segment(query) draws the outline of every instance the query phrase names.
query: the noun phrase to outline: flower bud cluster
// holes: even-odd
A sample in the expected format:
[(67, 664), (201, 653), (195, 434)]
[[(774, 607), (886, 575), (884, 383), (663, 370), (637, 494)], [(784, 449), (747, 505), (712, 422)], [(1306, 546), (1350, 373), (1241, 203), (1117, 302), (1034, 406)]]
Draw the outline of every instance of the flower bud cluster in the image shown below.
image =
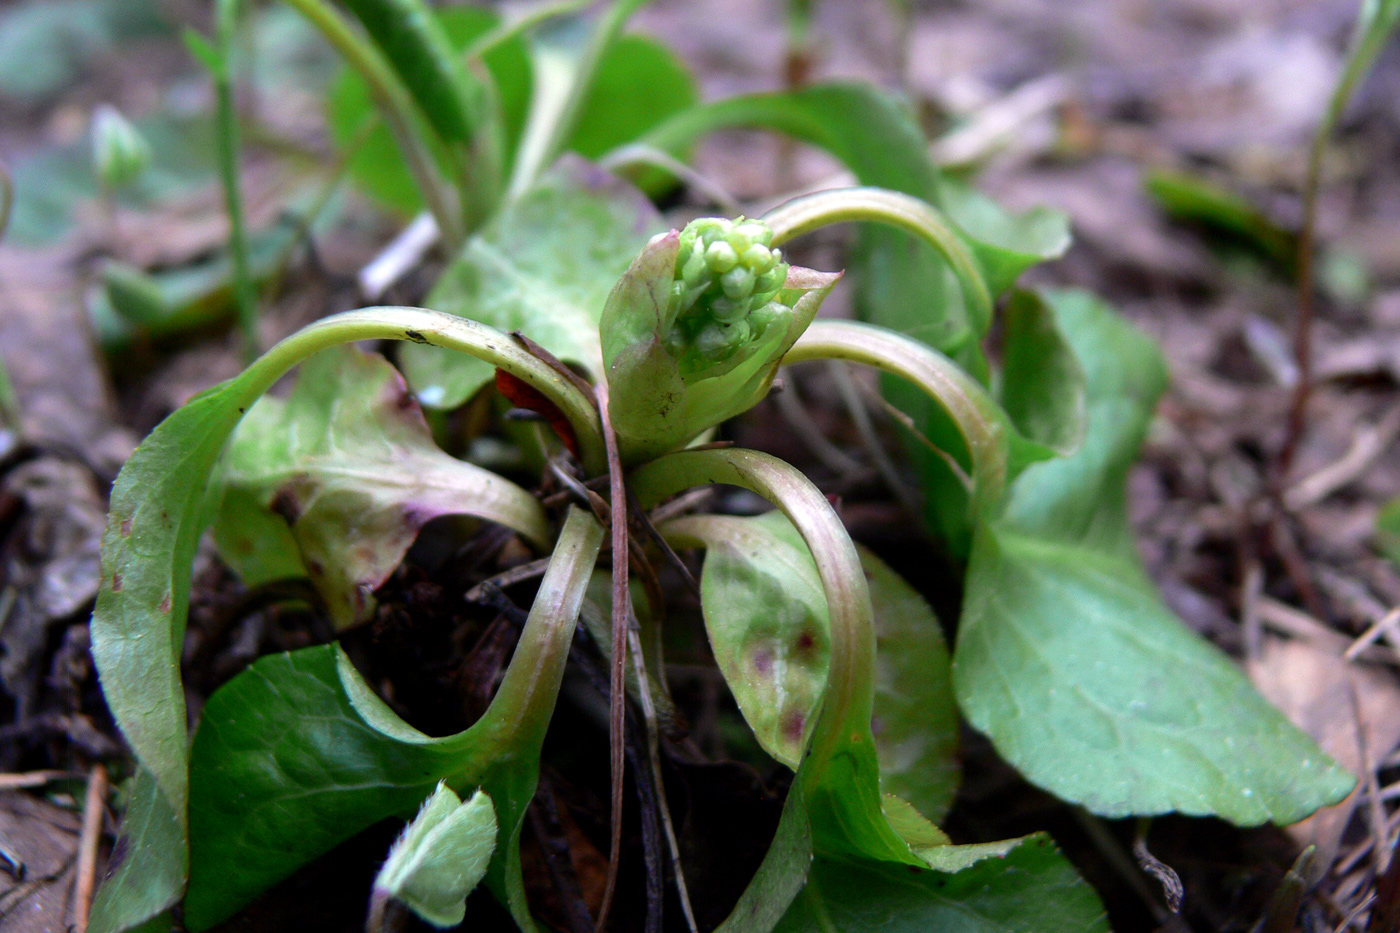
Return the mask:
[(681, 232), (670, 301), (675, 320), (666, 338), (667, 347), (683, 368), (693, 373), (725, 365), (749, 342), (760, 340), (772, 322), (789, 318), (791, 309), (775, 300), (789, 272), (780, 250), (771, 248), (773, 233), (763, 222), (741, 218), (734, 221), (721, 218), (702, 218), (691, 223)]

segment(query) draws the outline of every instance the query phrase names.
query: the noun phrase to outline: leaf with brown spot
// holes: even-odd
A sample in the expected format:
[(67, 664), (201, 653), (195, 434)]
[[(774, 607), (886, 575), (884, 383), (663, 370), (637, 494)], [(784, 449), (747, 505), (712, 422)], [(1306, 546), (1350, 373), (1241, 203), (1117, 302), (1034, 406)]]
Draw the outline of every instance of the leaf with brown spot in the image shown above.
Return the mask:
[[(694, 516), (666, 524), (665, 534), (702, 540), (708, 548), (702, 579), (702, 604), (712, 649), (740, 708), (764, 750), (794, 769), (800, 763), (826, 681), (829, 658), (829, 624), (826, 601), (812, 557), (791, 522), (779, 512), (756, 517)], [(860, 556), (869, 585), (876, 622), (876, 687), (872, 728), (880, 764), (882, 790), (910, 801), (927, 819), (941, 819), (950, 805), (958, 783), (957, 726), (947, 651), (937, 619), (925, 601), (884, 563), (862, 548)]]

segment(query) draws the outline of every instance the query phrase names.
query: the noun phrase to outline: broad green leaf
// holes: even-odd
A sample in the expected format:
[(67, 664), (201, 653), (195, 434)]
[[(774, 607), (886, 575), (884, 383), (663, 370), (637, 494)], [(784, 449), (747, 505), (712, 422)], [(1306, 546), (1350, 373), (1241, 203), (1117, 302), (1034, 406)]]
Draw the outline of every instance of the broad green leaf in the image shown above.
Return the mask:
[[(702, 607), (713, 653), (743, 715), (766, 752), (795, 770), (801, 762), (828, 676), (830, 625), (826, 600), (815, 563), (795, 527), (780, 511), (753, 518), (714, 516), (691, 517), (666, 524), (664, 533), (682, 543), (702, 541), (707, 549), (701, 581)], [(919, 594), (873, 554), (859, 549), (874, 611), (876, 643), (874, 711), (871, 726), (880, 767), (880, 788), (912, 802), (927, 817), (939, 819), (946, 813), (958, 784), (957, 717), (951, 691), (947, 653), (937, 619)]]
[(698, 99), (696, 84), (686, 67), (666, 46), (648, 37), (636, 34), (619, 36), (600, 61), (574, 131), (565, 148), (589, 159), (599, 158), (615, 147), (631, 142), (676, 113), (695, 104)]
[[(382, 125), (372, 129), (350, 156), (349, 171), (357, 186), (383, 206), (407, 217), (423, 207), (423, 201), (388, 128)], [(492, 79), (503, 125), (506, 161), (509, 165), (523, 122), (532, 86), (528, 55), (523, 39), (517, 35), (488, 49), (482, 60)], [(357, 138), (365, 122), (374, 118), (376, 108), (367, 87), (354, 70), (346, 67), (337, 76), (326, 99), (331, 132), (337, 145), (344, 148)], [(460, 51), (498, 25), (499, 15), (479, 6), (455, 5), (434, 11), (453, 48)]]
[(462, 770), (487, 764), (479, 759), (484, 749), (460, 736), (434, 740), (405, 724), (376, 697), (337, 646), (328, 645), (263, 658), (212, 695), (203, 712), (192, 750), (190, 814), (191, 838), (190, 884), (185, 903), (187, 924), (197, 931), (218, 923), (280, 878), (376, 820), (412, 811), (445, 777), (458, 786)]
[(602, 540), (602, 529), (589, 515), (573, 510), (507, 672), (489, 710), (467, 732), (432, 739), (403, 722), (372, 692), (337, 645), (324, 646), (263, 658), (214, 694), (206, 705), (192, 748), (190, 813), (191, 847), (186, 923), (194, 931), (217, 924), (270, 885), (372, 823), (392, 815), (412, 813), (440, 781), (464, 790), (481, 787), (494, 803), (499, 830), (486, 880), (526, 931), (533, 929), (520, 876), (519, 833), (537, 781), (540, 749), (555, 702), (584, 590)]
[[(520, 331), (563, 361), (582, 366), (595, 380), (603, 373), (597, 325), (609, 292), (651, 235), (664, 229), (658, 213), (638, 190), (577, 158), (565, 158), (532, 191), (508, 206), (466, 244), (462, 254), (450, 264), (426, 300), (427, 306), (482, 322), (507, 332)], [(404, 372), (420, 401), (428, 407), (452, 409), (492, 379), (491, 367), (432, 346), (405, 346), (400, 354)]]
[(440, 928), (455, 926), (464, 920), (466, 897), (484, 876), (494, 849), (497, 827), (494, 810), (490, 797), (479, 789), (466, 803), (440, 782), (437, 788), (393, 845), (374, 883), (374, 891), (395, 898), (406, 904), (424, 921)]
[(548, 520), (533, 496), (498, 475), (445, 454), (433, 444), (428, 426), (395, 369), (381, 357), (343, 346), (317, 355), (305, 363), (288, 398), (263, 397), (253, 406), (235, 433), (223, 463), (222, 486), (234, 495), (224, 502), (213, 528), (224, 558), (250, 586), (269, 581), (291, 569), (285, 555), (286, 532), (274, 535), (266, 552), (260, 538), (272, 518), (281, 518), (299, 549), (300, 564), (321, 593), (338, 627), (364, 621), (374, 609), (372, 594), (398, 566), (424, 524), (443, 515), (468, 515), (506, 525), (543, 549), (549, 542)]
[(928, 933), (1087, 933), (1108, 930), (1107, 920), (1098, 898), (1046, 836), (1038, 835), (995, 845), (1004, 853), (978, 847), (980, 858), (962, 870), (945, 872), (877, 862), (843, 860), (820, 856), (814, 861), (808, 883), (777, 927), (778, 933), (806, 933), (817, 929), (829, 933)]
[(1089, 425), (1085, 444), (1073, 457), (1031, 466), (1013, 486), (1005, 517), (979, 529), (973, 548), (954, 664), (954, 683), (962, 712), (1029, 781), (1107, 817), (1161, 813), (1214, 814), (1240, 824), (1291, 823), (1345, 796), (1355, 781), (1256, 693), (1234, 663), (1187, 628), (1165, 607), (1141, 566), (1126, 516), (1124, 483), (1167, 375), (1156, 346), (1085, 293), (1057, 292), (1046, 296), (1087, 374)]

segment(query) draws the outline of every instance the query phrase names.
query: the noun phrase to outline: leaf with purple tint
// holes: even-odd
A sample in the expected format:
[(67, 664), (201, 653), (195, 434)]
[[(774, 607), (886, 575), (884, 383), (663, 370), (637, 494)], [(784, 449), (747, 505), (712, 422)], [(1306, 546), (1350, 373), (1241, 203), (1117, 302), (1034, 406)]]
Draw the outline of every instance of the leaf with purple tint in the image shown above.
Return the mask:
[(549, 527), (542, 509), (530, 494), (494, 474), (445, 454), (434, 445), (427, 425), (398, 373), (381, 357), (344, 347), (317, 354), (305, 363), (292, 393), (285, 399), (264, 397), (251, 409), (233, 437), (223, 465), (224, 499), (214, 528), (223, 558), (252, 586), (300, 569), (318, 588), (338, 627), (364, 620), (373, 609), (372, 593), (397, 567), (423, 525), (441, 515), (467, 515), (496, 522), (514, 530), (540, 548), (548, 545)]
[[(663, 530), (680, 545), (703, 541), (708, 548), (701, 582), (704, 616), (715, 658), (758, 741), (769, 754), (795, 769), (800, 763), (827, 680), (830, 647), (828, 607), (815, 564), (795, 527), (781, 512), (756, 517), (696, 516), (669, 522)], [(926, 818), (939, 819), (946, 813), (958, 784), (957, 725), (948, 655), (936, 617), (920, 595), (879, 559), (862, 548), (859, 553), (875, 613), (876, 645), (874, 712), (871, 725), (880, 766), (881, 789), (910, 801)]]

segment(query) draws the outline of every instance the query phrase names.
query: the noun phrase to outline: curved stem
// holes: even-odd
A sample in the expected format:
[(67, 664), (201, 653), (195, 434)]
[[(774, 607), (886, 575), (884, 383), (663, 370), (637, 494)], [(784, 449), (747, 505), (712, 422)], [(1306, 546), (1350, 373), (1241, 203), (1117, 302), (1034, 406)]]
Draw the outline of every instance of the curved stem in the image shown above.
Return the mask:
[(453, 195), (441, 178), (435, 160), (425, 143), (433, 134), (407, 89), (381, 54), (370, 44), (362, 39), (335, 10), (320, 0), (285, 0), (317, 28), (326, 39), (366, 83), (401, 150), (424, 199), (450, 249), (455, 253), (464, 241), (465, 235), (458, 210), (453, 205)]
[(793, 522), (814, 557), (828, 604), (831, 633), (831, 647), (828, 684), (805, 766), (812, 769), (812, 780), (819, 780), (825, 764), (854, 731), (868, 734), (873, 705), (875, 637), (869, 591), (855, 546), (827, 498), (796, 468), (768, 454), (742, 449), (713, 449), (672, 453), (642, 466), (630, 477), (631, 488), (644, 509), (652, 506), (668, 496), (692, 486), (719, 483), (743, 487), (771, 501)]
[(857, 221), (877, 222), (898, 228), (917, 236), (932, 246), (948, 261), (962, 288), (970, 309), (979, 321), (979, 332), (986, 332), (992, 318), (992, 298), (977, 262), (943, 213), (926, 202), (907, 194), (876, 187), (855, 187), (822, 191), (795, 198), (769, 211), (760, 218), (774, 230), (774, 246), (801, 235), (832, 224)]
[(1009, 478), (1009, 426), (1005, 415), (981, 385), (943, 354), (912, 338), (872, 325), (853, 322), (819, 321), (810, 326), (784, 358), (783, 365), (818, 359), (839, 359), (869, 365), (911, 381), (938, 402), (954, 421), (967, 446), (972, 466), (973, 491), (971, 506), (975, 514), (988, 514), (1001, 503)]
[(580, 609), (603, 541), (604, 530), (592, 514), (571, 506), (545, 573), (497, 693), (476, 727), (491, 734), (503, 754), (539, 743), (551, 717)]
[(556, 404), (575, 430), (584, 467), (592, 474), (603, 473), (607, 464), (600, 419), (594, 404), (557, 371), (519, 346), (512, 338), (486, 325), (456, 316), (420, 308), (402, 307), (376, 307), (347, 312), (318, 321), (278, 343), (257, 360), (242, 375), (246, 397), (254, 400), (294, 365), (317, 351), (339, 344), (370, 339), (405, 340), (448, 348), (479, 358), (527, 383)]

